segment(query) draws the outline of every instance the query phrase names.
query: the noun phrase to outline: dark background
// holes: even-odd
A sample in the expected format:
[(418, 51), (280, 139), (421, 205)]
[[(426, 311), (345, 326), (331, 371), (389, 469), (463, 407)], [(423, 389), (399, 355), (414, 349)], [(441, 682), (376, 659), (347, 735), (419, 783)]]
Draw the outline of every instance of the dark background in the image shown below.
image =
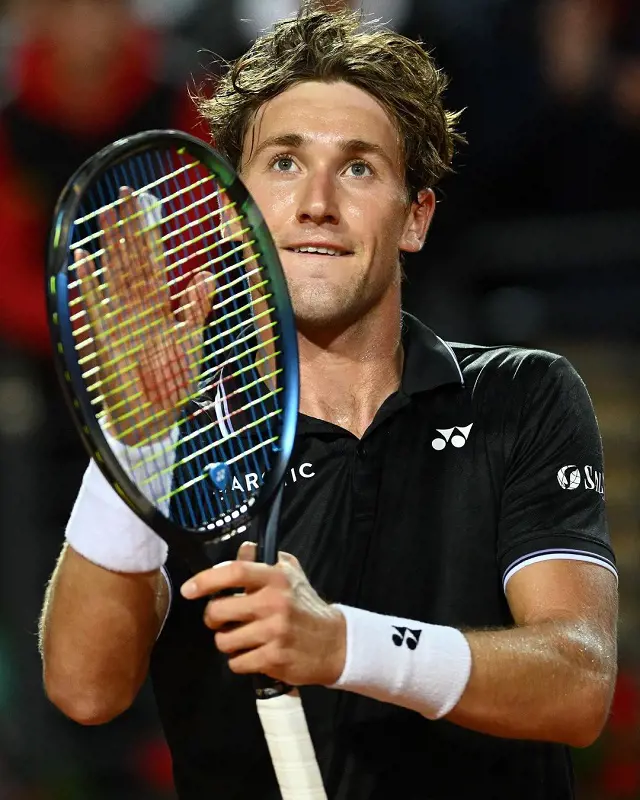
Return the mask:
[[(635, 0), (368, 0), (364, 8), (411, 36), (422, 36), (452, 79), (448, 105), (465, 109), (462, 126), (469, 140), (456, 161), (457, 173), (445, 182), (427, 248), (406, 265), (405, 306), (450, 340), (534, 345), (567, 355), (582, 374), (592, 394), (605, 443), (608, 501), (613, 541), (619, 561), (621, 597), (620, 673), (611, 721), (597, 745), (576, 753), (581, 800), (640, 798), (640, 553), (640, 358), (640, 4)], [(43, 697), (37, 648), (37, 620), (44, 589), (62, 542), (64, 526), (86, 462), (70, 424), (52, 373), (43, 302), (44, 247), (53, 203), (61, 185), (82, 160), (121, 135), (155, 127), (178, 127), (203, 135), (188, 99), (187, 84), (197, 83), (215, 58), (239, 56), (260, 28), (296, 9), (294, 0), (0, 0), (0, 800), (167, 800), (172, 797), (169, 759), (147, 689), (128, 713), (107, 727), (84, 729), (63, 718)]]

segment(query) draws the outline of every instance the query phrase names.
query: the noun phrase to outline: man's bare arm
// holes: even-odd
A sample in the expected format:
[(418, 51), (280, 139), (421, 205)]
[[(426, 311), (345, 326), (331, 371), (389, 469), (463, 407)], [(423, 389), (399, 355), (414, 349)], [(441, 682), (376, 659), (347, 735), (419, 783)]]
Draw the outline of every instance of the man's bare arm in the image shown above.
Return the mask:
[(471, 648), (473, 664), (470, 679), (460, 700), (447, 719), (462, 726), (498, 736), (556, 741), (576, 746), (588, 746), (598, 737), (606, 721), (614, 689), (616, 673), (617, 586), (615, 577), (603, 567), (584, 562), (557, 560), (537, 563), (526, 567), (512, 577), (507, 587), (507, 597), (517, 627), (509, 630), (467, 632), (466, 636)]
[[(576, 746), (587, 746), (599, 735), (607, 719), (616, 676), (617, 585), (615, 576), (602, 566), (580, 561), (557, 560), (530, 564), (512, 577), (506, 592), (516, 626), (508, 629), (462, 632), (453, 628), (379, 614), (351, 607), (329, 605), (314, 592), (299, 564), (290, 555), (282, 554), (278, 568), (256, 563), (240, 551), (238, 560), (198, 573), (180, 588), (184, 597), (191, 599), (215, 596), (208, 603), (203, 621), (214, 631), (217, 649), (229, 656), (229, 669), (239, 674), (264, 674), (292, 685), (318, 684), (352, 692), (417, 711), (431, 719), (445, 718), (461, 726), (487, 734), (512, 738), (560, 742)], [(220, 598), (223, 591), (238, 585), (245, 587), (245, 594)], [(400, 646), (407, 631), (413, 646)]]
[(111, 572), (95, 565), (65, 545), (47, 590), (40, 622), (40, 642), (45, 690), (53, 703), (66, 715), (82, 724), (101, 724), (116, 717), (131, 705), (146, 677), (151, 651), (165, 617), (169, 601), (169, 591), (164, 577), (160, 571), (142, 574), (125, 574)]

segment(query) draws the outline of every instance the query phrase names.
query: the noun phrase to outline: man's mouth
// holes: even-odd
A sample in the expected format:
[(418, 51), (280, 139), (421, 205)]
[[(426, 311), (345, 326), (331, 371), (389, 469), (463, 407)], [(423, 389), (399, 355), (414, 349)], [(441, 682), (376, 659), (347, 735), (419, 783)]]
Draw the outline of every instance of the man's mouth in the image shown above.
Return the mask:
[(328, 247), (304, 246), (285, 248), (291, 252), (302, 254), (324, 255), (326, 256), (339, 257), (353, 255), (351, 251), (340, 250)]

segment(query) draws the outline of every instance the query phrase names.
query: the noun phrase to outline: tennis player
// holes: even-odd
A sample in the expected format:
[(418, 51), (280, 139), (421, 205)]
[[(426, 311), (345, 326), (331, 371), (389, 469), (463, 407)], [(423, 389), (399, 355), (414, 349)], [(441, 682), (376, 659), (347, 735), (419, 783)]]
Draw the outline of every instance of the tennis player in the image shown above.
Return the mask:
[[(230, 539), (226, 561), (193, 577), (89, 468), (67, 529), (67, 540), (44, 602), (41, 631), (45, 687), (51, 700), (70, 717), (86, 725), (108, 722), (130, 706), (149, 671), (173, 761), (180, 800), (278, 797), (273, 770), (258, 720), (249, 675), (260, 672), (300, 687), (328, 795), (333, 800), (469, 800), (567, 800), (574, 796), (569, 746), (590, 746), (607, 719), (616, 673), (617, 580), (606, 520), (601, 442), (591, 402), (581, 379), (563, 357), (543, 351), (449, 343), (401, 310), (401, 257), (423, 247), (436, 205), (433, 189), (452, 163), (457, 116), (443, 109), (444, 77), (420, 45), (387, 30), (364, 26), (356, 13), (330, 14), (308, 8), (297, 19), (280, 22), (231, 67), (213, 100), (200, 102), (218, 148), (235, 164), (262, 209), (280, 252), (296, 312), (301, 362), (301, 415), (283, 506), (281, 563), (275, 568), (253, 563), (252, 544)], [(243, 586), (244, 594), (209, 599), (214, 592)]]

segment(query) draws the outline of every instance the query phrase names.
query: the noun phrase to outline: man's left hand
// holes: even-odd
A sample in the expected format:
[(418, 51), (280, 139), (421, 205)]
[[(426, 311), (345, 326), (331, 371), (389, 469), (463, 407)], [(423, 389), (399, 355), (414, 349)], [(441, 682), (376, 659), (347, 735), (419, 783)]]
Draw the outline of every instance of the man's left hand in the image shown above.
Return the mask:
[(243, 593), (211, 599), (205, 608), (204, 623), (215, 632), (215, 643), (220, 651), (228, 655), (230, 669), (237, 674), (264, 674), (293, 686), (308, 685), (330, 685), (336, 682), (342, 673), (346, 655), (346, 622), (341, 612), (321, 599), (310, 584), (297, 559), (292, 555), (281, 552), (276, 567), (255, 562), (255, 545), (245, 542), (239, 549), (237, 560), (223, 563), (199, 573), (184, 584), (180, 592), (189, 600), (215, 595), (220, 592), (242, 587)]

